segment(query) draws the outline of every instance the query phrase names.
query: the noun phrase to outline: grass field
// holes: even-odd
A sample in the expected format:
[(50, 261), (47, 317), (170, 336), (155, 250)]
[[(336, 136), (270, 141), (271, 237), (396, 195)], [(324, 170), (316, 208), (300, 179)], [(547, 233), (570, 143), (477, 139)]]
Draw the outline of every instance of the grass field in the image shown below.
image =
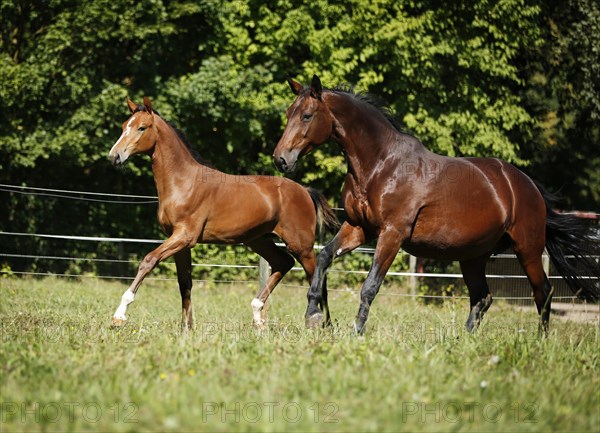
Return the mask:
[(109, 322), (126, 284), (92, 279), (73, 280), (53, 278), (35, 279), (0, 278), (1, 357), (1, 431), (318, 431), (351, 432), (376, 431), (600, 431), (600, 333), (597, 325), (553, 320), (548, 339), (537, 338), (537, 315), (495, 302), (476, 337), (461, 331), (467, 314), (466, 302), (448, 302), (441, 306), (425, 306), (415, 301), (385, 294), (385, 286), (374, 303), (365, 337), (355, 337), (350, 330), (359, 299), (354, 292), (332, 292), (330, 302), (336, 323), (332, 331), (306, 331), (303, 326), (305, 290), (281, 288), (274, 293), (270, 309), (270, 330), (259, 334), (252, 329), (250, 303), (256, 287), (224, 286), (208, 289), (195, 287), (193, 297), (197, 329), (186, 335), (179, 334), (180, 298), (172, 282), (146, 282), (128, 311), (129, 323), (121, 330), (110, 329)]

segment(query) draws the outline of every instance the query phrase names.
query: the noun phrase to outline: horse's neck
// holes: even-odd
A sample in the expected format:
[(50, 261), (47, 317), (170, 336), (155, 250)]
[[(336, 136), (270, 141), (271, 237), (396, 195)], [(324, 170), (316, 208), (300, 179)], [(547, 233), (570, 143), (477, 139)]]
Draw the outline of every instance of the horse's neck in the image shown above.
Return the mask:
[[(333, 135), (333, 139), (340, 144), (346, 156), (349, 172), (354, 176), (361, 178), (370, 177), (374, 169), (378, 166), (392, 154), (404, 160), (409, 159), (422, 151), (426, 151), (425, 147), (416, 140), (404, 140), (402, 134), (380, 113), (374, 107), (365, 107), (348, 95), (336, 95), (330, 106), (331, 111), (335, 118), (335, 125)], [(346, 98), (344, 100), (336, 98)]]
[(157, 120), (158, 124), (157, 132), (158, 136), (152, 156), (152, 165), (159, 201), (164, 200), (175, 194), (179, 194), (199, 175), (198, 170), (203, 167), (196, 162), (189, 150), (173, 129), (163, 119)]

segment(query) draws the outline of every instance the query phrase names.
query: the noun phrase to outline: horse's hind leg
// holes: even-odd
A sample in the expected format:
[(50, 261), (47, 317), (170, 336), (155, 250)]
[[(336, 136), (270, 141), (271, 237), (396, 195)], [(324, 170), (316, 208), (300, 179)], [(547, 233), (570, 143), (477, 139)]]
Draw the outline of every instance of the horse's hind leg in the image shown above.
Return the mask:
[(535, 303), (541, 320), (539, 328), (540, 334), (548, 331), (552, 294), (552, 289), (544, 270), (543, 266), (542, 257), (545, 245), (545, 214), (541, 214), (537, 219), (532, 215), (525, 220), (526, 224), (522, 224), (512, 228), (510, 234), (513, 241), (513, 247), (519, 261), (527, 276), (529, 282), (533, 289)]
[(515, 248), (517, 257), (527, 276), (534, 293), (534, 299), (540, 319), (539, 332), (541, 334), (546, 335), (548, 331), (552, 296), (552, 288), (543, 268), (541, 253), (530, 253), (519, 251)]
[(262, 316), (262, 311), (269, 296), (275, 287), (289, 270), (293, 267), (294, 259), (290, 255), (280, 248), (276, 246), (272, 240), (265, 238), (260, 238), (246, 244), (247, 246), (266, 260), (271, 267), (271, 273), (264, 287), (260, 288), (256, 297), (251, 303), (253, 314), (253, 323), (258, 328), (264, 328), (267, 318)]
[(467, 331), (472, 332), (477, 329), (485, 313), (492, 304), (492, 299), (486, 279), (485, 272), (486, 263), (489, 257), (487, 255), (476, 259), (460, 262), (461, 269), (465, 283), (469, 291), (470, 301), (470, 313), (466, 323), (466, 327)]
[(192, 278), (191, 249), (185, 248), (174, 255), (177, 271), (177, 275), (182, 301), (182, 316), (181, 327), (183, 331), (192, 328), (193, 324), (192, 304), (191, 303)]

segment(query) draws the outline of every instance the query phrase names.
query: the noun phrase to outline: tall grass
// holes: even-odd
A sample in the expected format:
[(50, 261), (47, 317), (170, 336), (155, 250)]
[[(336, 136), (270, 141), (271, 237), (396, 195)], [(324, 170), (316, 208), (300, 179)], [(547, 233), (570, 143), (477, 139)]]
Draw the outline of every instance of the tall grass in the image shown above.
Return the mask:
[(477, 336), (462, 332), (468, 305), (462, 301), (431, 307), (385, 293), (385, 287), (373, 305), (365, 337), (355, 337), (351, 326), (358, 304), (356, 292), (332, 292), (329, 298), (335, 322), (332, 330), (308, 331), (304, 329), (305, 290), (280, 288), (272, 296), (269, 331), (258, 333), (252, 329), (250, 304), (255, 288), (222, 285), (211, 289), (195, 288), (192, 295), (196, 321), (195, 331), (182, 336), (179, 330), (180, 298), (174, 283), (146, 282), (128, 311), (130, 321), (123, 329), (110, 329), (110, 319), (126, 285), (93, 279), (0, 279), (1, 360), (1, 431), (329, 431), (350, 432), (377, 431), (599, 431), (600, 425), (600, 355), (598, 326), (553, 320), (548, 338), (537, 338), (537, 314), (515, 310), (503, 303), (493, 304)]

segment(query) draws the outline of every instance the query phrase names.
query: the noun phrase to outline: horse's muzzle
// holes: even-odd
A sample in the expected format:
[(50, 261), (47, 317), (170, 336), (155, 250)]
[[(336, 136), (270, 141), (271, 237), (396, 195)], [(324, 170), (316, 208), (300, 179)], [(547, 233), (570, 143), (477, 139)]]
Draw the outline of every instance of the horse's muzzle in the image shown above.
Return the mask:
[(276, 167), (280, 172), (285, 173), (290, 173), (294, 171), (296, 167), (297, 159), (297, 155), (292, 154), (288, 152), (281, 156), (277, 156), (275, 153), (273, 156), (274, 163)]
[(119, 152), (115, 152), (114, 154), (109, 154), (109, 159), (113, 165), (122, 165), (124, 161), (121, 156)]
[(276, 167), (277, 167), (280, 172), (287, 172), (289, 169), (289, 167), (286, 161), (283, 157), (280, 157), (278, 161), (275, 157), (274, 159)]

